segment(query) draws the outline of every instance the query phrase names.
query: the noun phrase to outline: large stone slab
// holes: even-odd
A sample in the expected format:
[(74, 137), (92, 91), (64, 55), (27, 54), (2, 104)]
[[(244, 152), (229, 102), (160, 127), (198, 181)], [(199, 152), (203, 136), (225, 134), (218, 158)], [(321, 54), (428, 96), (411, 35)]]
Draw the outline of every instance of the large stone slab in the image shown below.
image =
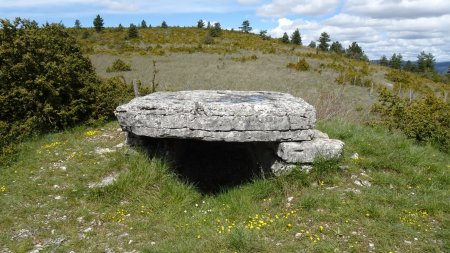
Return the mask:
[(213, 91), (199, 90), (197, 91), (158, 92), (142, 97), (136, 98), (124, 105), (119, 106), (115, 112), (121, 126), (124, 130), (139, 136), (146, 136), (156, 138), (167, 138), (196, 139), (208, 141), (247, 142), (266, 142), (305, 141), (310, 140), (314, 137), (315, 109), (302, 99), (296, 98), (291, 95), (282, 93), (261, 91)]

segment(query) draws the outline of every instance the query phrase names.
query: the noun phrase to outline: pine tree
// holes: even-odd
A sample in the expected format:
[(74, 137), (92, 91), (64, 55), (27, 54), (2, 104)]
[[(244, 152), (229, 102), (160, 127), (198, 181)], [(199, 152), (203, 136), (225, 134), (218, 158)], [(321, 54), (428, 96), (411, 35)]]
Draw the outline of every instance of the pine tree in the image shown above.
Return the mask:
[(166, 22), (167, 21), (163, 21), (161, 25), (161, 28), (168, 28), (168, 26)]
[(205, 24), (203, 20), (201, 18), (197, 23), (197, 28), (204, 28)]
[(379, 63), (381, 66), (388, 66), (389, 64), (389, 62), (386, 56), (384, 55), (380, 58)]
[(141, 28), (147, 28), (148, 27), (146, 22), (147, 21), (143, 20), (141, 22)]
[(312, 48), (316, 48), (316, 44), (315, 41), (311, 41), (308, 46), (308, 47)]
[(435, 72), (435, 67), (434, 69), (435, 61), (434, 56), (430, 53), (426, 54), (423, 50), (417, 57), (417, 67), (419, 72)]
[(404, 70), (411, 72), (417, 72), (417, 66), (409, 60), (408, 60), (403, 67)]
[(118, 31), (120, 32), (123, 31), (124, 27), (123, 28), (122, 24), (119, 24), (117, 30)]
[(137, 26), (132, 23), (133, 24), (130, 24), (128, 31), (128, 36), (126, 36), (130, 39), (135, 38), (137, 38), (139, 34), (138, 35), (138, 31)]
[(353, 59), (365, 60), (369, 60), (368, 59), (361, 47), (356, 43), (358, 42), (352, 42), (352, 43), (348, 48), (346, 51), (346, 56)]
[(93, 22), (94, 27), (97, 32), (101, 32), (104, 28), (104, 23), (103, 19), (99, 16), (101, 15), (97, 15)]
[(389, 62), (389, 66), (392, 68), (397, 69), (401, 69), (402, 63), (402, 56), (403, 55), (399, 54), (398, 55), (394, 53), (391, 58)]
[(215, 23), (213, 27), (210, 29), (209, 34), (213, 37), (220, 37), (222, 34), (222, 30), (221, 26), (219, 22), (218, 22), (216, 23)]
[(250, 22), (248, 20), (244, 20), (246, 21), (243, 21), (242, 26), (238, 28), (241, 30), (241, 31), (245, 33), (249, 33), (252, 29), (251, 25), (250, 27)]
[(342, 44), (338, 41), (336, 41), (332, 43), (330, 47), (330, 51), (334, 52), (338, 54), (342, 54), (346, 51), (343, 48)]
[(264, 40), (266, 40), (270, 38), (271, 37), (267, 35), (267, 30), (261, 30), (259, 34), (260, 37)]
[(76, 20), (75, 21), (74, 28), (79, 29), (81, 28), (81, 23), (78, 19)]
[(293, 33), (291, 37), (291, 43), (295, 44), (296, 45), (302, 45), (302, 41), (301, 36), (299, 30), (300, 29), (296, 29)]
[(318, 47), (320, 49), (323, 51), (328, 51), (329, 47), (329, 43), (328, 42), (332, 41), (330, 40), (330, 36), (325, 32), (323, 32), (320, 37), (319, 40), (320, 43)]
[(282, 37), (281, 40), (282, 43), (289, 43), (289, 37), (287, 33), (285, 32)]

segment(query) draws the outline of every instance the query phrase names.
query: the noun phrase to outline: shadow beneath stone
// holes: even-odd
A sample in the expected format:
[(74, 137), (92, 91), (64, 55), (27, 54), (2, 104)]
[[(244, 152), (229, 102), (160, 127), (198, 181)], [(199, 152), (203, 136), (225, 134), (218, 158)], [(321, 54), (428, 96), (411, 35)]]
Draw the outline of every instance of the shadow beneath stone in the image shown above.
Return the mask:
[(275, 158), (273, 148), (271, 143), (259, 142), (248, 143), (226, 142), (211, 142), (195, 140), (167, 139), (159, 139), (144, 137), (139, 137), (138, 145), (145, 149), (150, 156), (155, 156), (167, 158), (170, 161), (172, 170), (177, 174), (180, 179), (192, 184), (200, 191), (204, 194), (216, 194), (230, 188), (250, 182), (255, 179), (270, 174), (270, 167), (273, 163)]

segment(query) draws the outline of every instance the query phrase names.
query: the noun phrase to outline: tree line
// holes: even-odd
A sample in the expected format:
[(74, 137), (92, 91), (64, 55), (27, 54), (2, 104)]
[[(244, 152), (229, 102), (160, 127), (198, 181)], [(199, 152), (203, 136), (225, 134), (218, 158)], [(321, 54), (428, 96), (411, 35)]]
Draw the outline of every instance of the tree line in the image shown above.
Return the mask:
[(405, 62), (403, 60), (403, 56), (399, 53), (394, 53), (389, 59), (384, 55), (380, 58), (378, 62), (380, 65), (390, 67), (394, 69), (400, 69), (405, 70), (410, 72), (421, 73), (432, 73), (436, 72), (435, 67), (435, 58), (433, 54), (422, 51), (417, 57), (417, 61), (414, 63), (409, 60)]

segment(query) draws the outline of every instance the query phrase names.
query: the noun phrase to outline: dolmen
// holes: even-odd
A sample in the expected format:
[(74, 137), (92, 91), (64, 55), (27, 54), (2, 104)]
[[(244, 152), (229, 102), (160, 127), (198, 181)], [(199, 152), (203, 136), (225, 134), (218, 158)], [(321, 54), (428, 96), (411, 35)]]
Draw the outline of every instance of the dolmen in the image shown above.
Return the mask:
[[(328, 138), (327, 134), (321, 132), (315, 129), (316, 114), (314, 107), (303, 100), (288, 94), (275, 92), (261, 91), (194, 90), (192, 91), (164, 92), (156, 92), (142, 97), (138, 97), (123, 105), (117, 107), (115, 114), (123, 131), (127, 132), (127, 142), (132, 145), (145, 145), (145, 143), (170, 143), (170, 145), (157, 145), (151, 147), (161, 149), (167, 153), (175, 153), (180, 149), (178, 143), (185, 141), (224, 143), (236, 143), (245, 146), (255, 163), (276, 175), (291, 171), (294, 167), (307, 168), (317, 159), (331, 159), (341, 155), (344, 145), (342, 141)], [(190, 151), (183, 149), (183, 154)]]

